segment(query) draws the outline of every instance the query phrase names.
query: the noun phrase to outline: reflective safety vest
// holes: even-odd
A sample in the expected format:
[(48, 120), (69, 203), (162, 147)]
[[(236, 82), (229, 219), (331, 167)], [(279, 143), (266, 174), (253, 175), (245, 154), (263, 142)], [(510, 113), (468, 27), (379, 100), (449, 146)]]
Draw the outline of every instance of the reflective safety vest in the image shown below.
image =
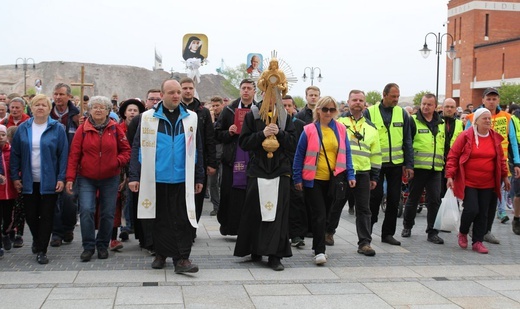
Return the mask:
[(371, 120), (376, 127), (379, 136), (382, 155), (382, 162), (386, 163), (390, 162), (394, 164), (400, 164), (404, 163), (403, 139), (404, 137), (404, 125), (403, 110), (400, 106), (395, 106), (392, 111), (392, 119), (389, 128), (385, 126), (379, 107), (381, 103), (379, 103), (368, 108)]
[(420, 169), (431, 170), (432, 168), (436, 171), (441, 171), (444, 167), (444, 154), (445, 132), (444, 123), (438, 125), (438, 133), (434, 136), (426, 124), (418, 120), (415, 114), (412, 118), (416, 126), (415, 134), (413, 138), (414, 160), (414, 168)]
[[(360, 118), (357, 122), (350, 117), (342, 117), (337, 120), (347, 126), (347, 132), (352, 155), (353, 166), (356, 172), (363, 171), (369, 171), (373, 168), (380, 169), (382, 162), (381, 150), (379, 144), (379, 138), (377, 130), (373, 126), (366, 122), (366, 118), (364, 117)], [(359, 141), (354, 132), (358, 132), (363, 138)]]
[(450, 147), (452, 147), (455, 141), (460, 134), (464, 129), (464, 125), (462, 121), (458, 119), (455, 119), (454, 125), (455, 125), (454, 131), (450, 142)]
[[(317, 123), (313, 123), (305, 126), (303, 134), (305, 134), (307, 138), (307, 148), (304, 160), (304, 165), (302, 171), (302, 180), (314, 180), (316, 174), (318, 155), (320, 151), (321, 144), (320, 140), (321, 132), (318, 132), (317, 127), (321, 124)], [(339, 148), (337, 154), (336, 161), (336, 165), (334, 168), (334, 176), (346, 170), (346, 135), (346, 129), (344, 125), (334, 120), (330, 121), (335, 121), (336, 127), (335, 134), (338, 139)]]
[(520, 141), (520, 119), (516, 116), (512, 116), (511, 119), (515, 128), (515, 132), (517, 137), (517, 140)]
[[(502, 146), (504, 153), (505, 158), (508, 158), (509, 134), (509, 124), (511, 119), (511, 115), (504, 111), (499, 111), (498, 113), (492, 116), (492, 129), (503, 137)], [(469, 121), (473, 124), (474, 112), (468, 116)]]

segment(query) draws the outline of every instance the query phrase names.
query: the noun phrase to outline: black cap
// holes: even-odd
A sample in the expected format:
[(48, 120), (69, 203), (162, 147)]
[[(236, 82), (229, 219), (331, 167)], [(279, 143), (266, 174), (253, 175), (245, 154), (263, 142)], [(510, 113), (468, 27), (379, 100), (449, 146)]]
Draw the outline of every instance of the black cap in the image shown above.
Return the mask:
[(83, 101), (89, 101), (89, 96), (88, 95), (84, 95), (83, 97)]
[(491, 94), (495, 94), (499, 96), (499, 93), (497, 89), (493, 88), (487, 88), (483, 93), (483, 97), (484, 97)]

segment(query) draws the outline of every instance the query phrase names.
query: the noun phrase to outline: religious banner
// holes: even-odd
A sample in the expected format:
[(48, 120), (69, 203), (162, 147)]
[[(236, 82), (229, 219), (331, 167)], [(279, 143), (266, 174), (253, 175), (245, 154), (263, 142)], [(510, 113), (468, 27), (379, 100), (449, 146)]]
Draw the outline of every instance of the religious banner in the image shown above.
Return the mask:
[(251, 77), (257, 77), (262, 73), (263, 69), (263, 58), (262, 54), (256, 53), (249, 53), (247, 57), (247, 62), (245, 63), (249, 64), (248, 69), (247, 67), (246, 71)]
[[(200, 81), (200, 76), (199, 68), (207, 62), (208, 50), (208, 37), (204, 34), (186, 34), (183, 38), (183, 58), (186, 64), (187, 75), (194, 80), (196, 86)], [(195, 97), (198, 97), (197, 93)]]

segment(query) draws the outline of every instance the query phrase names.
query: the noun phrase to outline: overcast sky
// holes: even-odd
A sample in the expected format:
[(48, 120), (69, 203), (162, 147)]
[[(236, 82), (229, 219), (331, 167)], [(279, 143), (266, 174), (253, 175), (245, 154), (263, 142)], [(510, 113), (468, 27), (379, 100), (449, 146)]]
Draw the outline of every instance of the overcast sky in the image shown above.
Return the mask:
[[(208, 35), (208, 64), (200, 69), (202, 74), (215, 74), (223, 59), (226, 66), (233, 67), (246, 62), (247, 54), (253, 52), (269, 57), (271, 50), (276, 49), (279, 57), (287, 62), (298, 79), (289, 92), (294, 96), (302, 96), (310, 81), (302, 82), (304, 67), (320, 67), (324, 78), (321, 83), (314, 79), (314, 84), (321, 88), (322, 95), (330, 95), (339, 100), (345, 100), (350, 89), (375, 90), (381, 91), (387, 82), (397, 82), (400, 86), (402, 96), (412, 96), (423, 89), (435, 92), (436, 76), (436, 56), (434, 52), (425, 60), (418, 51), (422, 46), (427, 32), (445, 32), (443, 25), (447, 19), (447, 0), (369, 0), (363, 1), (341, 0), (273, 0), (255, 1), (221, 0), (180, 1), (166, 0), (87, 0), (66, 1), (62, 0), (1, 0), (0, 65), (14, 64), (18, 57), (32, 57), (36, 62), (49, 61), (62, 61), (128, 65), (152, 69), (154, 62), (154, 46), (162, 54), (164, 69), (185, 72), (182, 56), (182, 38), (187, 33), (202, 33)], [(445, 52), (441, 56), (439, 95), (443, 94), (445, 87)], [(428, 36), (429, 49), (435, 49), (435, 37)], [(444, 41), (443, 50), (448, 49)]]

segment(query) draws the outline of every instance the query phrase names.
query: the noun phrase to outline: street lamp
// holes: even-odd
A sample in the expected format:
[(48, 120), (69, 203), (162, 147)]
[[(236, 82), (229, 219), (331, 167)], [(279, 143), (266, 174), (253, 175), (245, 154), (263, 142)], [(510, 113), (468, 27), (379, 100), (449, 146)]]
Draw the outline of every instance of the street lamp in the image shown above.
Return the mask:
[(437, 66), (436, 93), (436, 97), (438, 102), (439, 75), (439, 70), (440, 56), (442, 53), (442, 40), (444, 36), (448, 36), (451, 38), (452, 42), (449, 49), (446, 53), (449, 59), (454, 59), (456, 55), (456, 51), (453, 44), (454, 43), (454, 39), (452, 35), (448, 33), (440, 34), (441, 33), (436, 34), (432, 32), (430, 32), (425, 36), (425, 40), (423, 48), (419, 50), (424, 58), (427, 58), (432, 50), (429, 49), (426, 40), (429, 35), (433, 35), (436, 40), (436, 48), (435, 52), (437, 55)]
[(18, 58), (16, 61), (15, 65), (15, 69), (18, 69), (18, 61), (21, 60), (22, 66), (24, 73), (24, 96), (27, 92), (26, 91), (26, 79), (28, 64), (29, 61), (32, 61), (32, 68), (35, 69), (35, 62), (33, 58)]
[(314, 76), (315, 74), (315, 70), (318, 70), (319, 72), (317, 79), (320, 83), (323, 78), (321, 74), (321, 69), (318, 67), (307, 67), (304, 69), (304, 73), (302, 77), (304, 82), (306, 81), (307, 77), (306, 72), (308, 68), (310, 72), (310, 75), (311, 85), (313, 85)]

